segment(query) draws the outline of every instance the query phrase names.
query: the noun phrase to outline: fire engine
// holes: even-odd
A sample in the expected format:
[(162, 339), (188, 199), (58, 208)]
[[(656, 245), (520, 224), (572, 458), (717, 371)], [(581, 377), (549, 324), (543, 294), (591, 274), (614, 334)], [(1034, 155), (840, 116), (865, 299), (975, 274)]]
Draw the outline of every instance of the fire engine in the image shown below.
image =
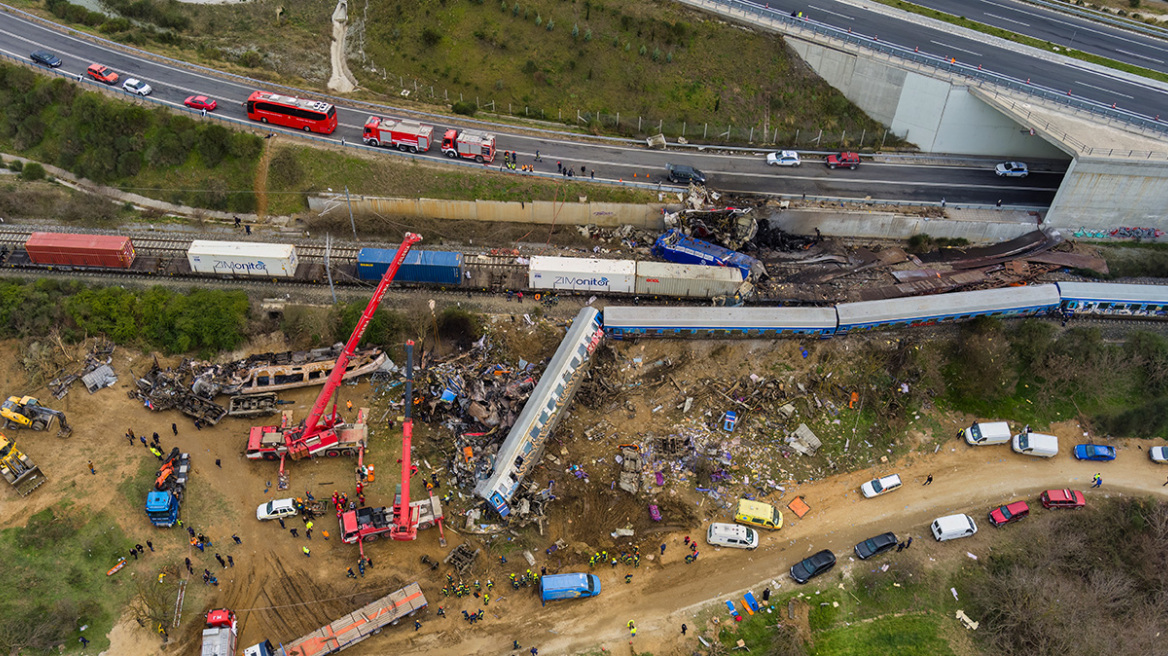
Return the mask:
[(495, 155), (495, 136), (481, 131), (451, 129), (446, 131), (441, 146), (441, 152), (450, 158), (459, 158), (472, 159), (478, 163), (492, 162)]
[(413, 153), (429, 151), (432, 142), (433, 126), (425, 125), (415, 121), (403, 120), (374, 116), (370, 116), (365, 123), (362, 137), (365, 144), (373, 146), (395, 147), (401, 151)]

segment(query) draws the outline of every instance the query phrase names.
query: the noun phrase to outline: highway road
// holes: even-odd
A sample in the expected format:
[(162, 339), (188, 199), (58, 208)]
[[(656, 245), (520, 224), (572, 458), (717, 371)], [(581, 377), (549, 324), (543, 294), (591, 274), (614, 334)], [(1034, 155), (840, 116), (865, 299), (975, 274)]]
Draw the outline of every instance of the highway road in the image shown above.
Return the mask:
[(943, 12), (1053, 43), (1059, 46), (1074, 49), (1168, 74), (1168, 41), (1148, 35), (1016, 0), (913, 0), (916, 4)]
[[(761, 192), (857, 199), (936, 202), (993, 204), (1000, 200), (1006, 205), (1044, 207), (1050, 204), (1065, 172), (1065, 166), (1054, 165), (1050, 171), (1037, 170), (1027, 179), (998, 179), (987, 164), (970, 167), (865, 162), (858, 170), (829, 170), (822, 164), (811, 160), (798, 168), (767, 167), (762, 154), (739, 155), (696, 151), (651, 151), (632, 143), (583, 143), (549, 134), (520, 133), (499, 125), (495, 130), (498, 150), (518, 151), (520, 163), (530, 163), (537, 149), (543, 157), (536, 170), (555, 173), (557, 160), (579, 172), (581, 166), (599, 178), (664, 183), (665, 163), (688, 163), (706, 172), (711, 188), (729, 192)], [(31, 50), (47, 48), (64, 60), (61, 70), (78, 77), (93, 62), (106, 64), (124, 78), (129, 75), (148, 82), (154, 89), (153, 99), (179, 107), (188, 95), (204, 94), (219, 100), (217, 114), (246, 121), (242, 104), (259, 83), (196, 68), (173, 65), (52, 28), (6, 13), (0, 13), (0, 51), (25, 60)], [(349, 144), (360, 143), (362, 128), (370, 110), (337, 104), (339, 127), (330, 138), (339, 144), (342, 138)], [(435, 136), (458, 124), (426, 120), (436, 125)], [(443, 159), (436, 146), (426, 156), (439, 160)], [(387, 109), (385, 115), (404, 115)], [(90, 89), (98, 83), (84, 82)]]
[[(1151, 117), (1160, 115), (1168, 104), (1168, 91), (1153, 83), (1131, 82), (1109, 72), (1098, 73), (1078, 63), (1055, 62), (1029, 57), (989, 43), (984, 38), (959, 36), (950, 29), (933, 29), (905, 19), (913, 15), (889, 16), (838, 0), (744, 0), (761, 7), (768, 5), (772, 9), (788, 14), (793, 11), (802, 11), (809, 21), (878, 38), (880, 42), (895, 44), (946, 59), (954, 58), (960, 63), (982, 66), (986, 70), (1059, 90), (1068, 90), (1074, 95)], [(921, 0), (960, 7), (977, 4), (989, 7), (993, 2), (1002, 3), (1008, 0)], [(1130, 45), (1126, 50), (1168, 61), (1154, 50), (1136, 50)], [(1064, 41), (1069, 42), (1075, 31), (1063, 24)], [(1104, 39), (1101, 27), (1091, 38)], [(1048, 21), (1049, 29), (1058, 32), (1058, 24)], [(972, 16), (963, 10), (958, 15)], [(1080, 38), (1089, 38), (1085, 30)]]

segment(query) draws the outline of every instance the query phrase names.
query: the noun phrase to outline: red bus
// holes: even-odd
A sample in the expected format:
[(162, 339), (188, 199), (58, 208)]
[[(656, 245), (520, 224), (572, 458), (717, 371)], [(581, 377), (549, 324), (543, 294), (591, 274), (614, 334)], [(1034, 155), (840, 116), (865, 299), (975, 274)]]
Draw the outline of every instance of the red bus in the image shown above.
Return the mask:
[(316, 132), (330, 135), (338, 127), (335, 106), (326, 102), (308, 100), (275, 94), (263, 91), (254, 91), (245, 104), (247, 114), (249, 119), (303, 130), (307, 132)]

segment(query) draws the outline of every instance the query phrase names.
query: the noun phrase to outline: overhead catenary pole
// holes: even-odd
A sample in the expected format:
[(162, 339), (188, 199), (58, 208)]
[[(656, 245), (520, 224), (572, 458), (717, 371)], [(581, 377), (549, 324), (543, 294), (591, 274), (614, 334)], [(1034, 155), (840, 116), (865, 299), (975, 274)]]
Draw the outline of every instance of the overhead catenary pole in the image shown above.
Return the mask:
[(354, 240), (359, 242), (355, 226), (355, 222), (353, 213), (351, 203), (349, 192), (347, 185), (346, 184), (345, 190), (346, 200), (348, 207), (353, 234)]
[(326, 233), (325, 258), (324, 257), (326, 271), (326, 275), (329, 285), (333, 303), (336, 306), (337, 299), (333, 282), (331, 275), (330, 263), (331, 233)]

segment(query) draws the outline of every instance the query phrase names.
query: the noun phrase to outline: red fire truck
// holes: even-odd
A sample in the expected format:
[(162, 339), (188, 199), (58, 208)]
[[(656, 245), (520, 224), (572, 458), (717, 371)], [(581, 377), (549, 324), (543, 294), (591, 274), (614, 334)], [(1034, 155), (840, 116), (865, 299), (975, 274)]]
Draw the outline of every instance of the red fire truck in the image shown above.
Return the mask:
[(440, 151), (451, 159), (458, 158), (472, 159), (478, 163), (492, 162), (495, 155), (495, 139), (494, 135), (479, 131), (450, 129), (445, 132)]
[(403, 120), (374, 116), (370, 116), (364, 125), (363, 136), (364, 143), (371, 146), (395, 147), (403, 152), (407, 151), (412, 153), (429, 151), (432, 142), (433, 126), (425, 125), (415, 121)]

